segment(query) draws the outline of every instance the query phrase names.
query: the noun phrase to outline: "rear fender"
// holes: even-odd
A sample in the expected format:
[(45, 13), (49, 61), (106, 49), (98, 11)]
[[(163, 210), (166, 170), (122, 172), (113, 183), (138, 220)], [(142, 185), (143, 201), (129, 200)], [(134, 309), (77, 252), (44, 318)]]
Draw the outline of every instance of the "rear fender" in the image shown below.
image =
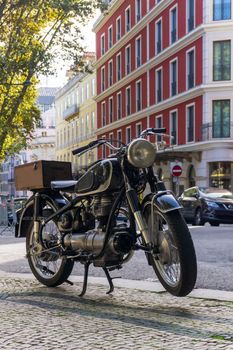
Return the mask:
[(182, 208), (172, 192), (170, 191), (162, 191), (155, 194), (156, 193), (151, 193), (145, 197), (142, 203), (143, 212), (147, 206), (150, 205), (155, 205), (155, 206), (160, 212), (165, 214), (165, 213), (176, 210)]
[[(28, 227), (33, 220), (34, 206), (34, 194), (33, 196), (29, 198), (24, 207), (20, 215), (19, 221), (17, 225), (16, 223), (15, 230), (15, 237), (19, 238), (20, 237), (26, 237)], [(60, 208), (67, 204), (67, 200), (62, 196), (58, 193), (51, 193), (47, 194), (41, 194), (42, 198), (45, 199), (49, 200), (53, 205), (59, 209)]]

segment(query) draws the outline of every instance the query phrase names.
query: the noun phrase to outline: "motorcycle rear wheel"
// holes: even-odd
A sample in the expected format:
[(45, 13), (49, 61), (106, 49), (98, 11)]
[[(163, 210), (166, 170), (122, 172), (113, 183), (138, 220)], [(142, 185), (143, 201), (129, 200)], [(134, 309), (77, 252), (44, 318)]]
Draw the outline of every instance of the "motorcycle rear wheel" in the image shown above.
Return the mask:
[[(65, 282), (68, 278), (72, 271), (74, 263), (72, 259), (68, 259), (64, 256), (61, 256), (60, 252), (60, 248), (58, 246), (38, 254), (37, 249), (33, 227), (33, 222), (31, 222), (28, 228), (26, 236), (26, 245), (27, 257), (30, 268), (32, 272), (38, 281), (46, 286), (51, 287), (55, 287)], [(57, 239), (59, 232), (57, 225), (55, 221), (50, 221), (44, 228), (42, 232), (42, 237), (49, 237), (52, 239)], [(51, 214), (57, 210), (51, 202), (45, 201), (43, 205), (43, 212)]]
[(196, 281), (197, 269), (196, 256), (191, 236), (188, 228), (179, 210), (175, 210), (167, 213), (162, 213), (155, 207), (153, 211), (155, 225), (152, 231), (151, 206), (147, 205), (143, 212), (147, 222), (152, 244), (156, 247), (155, 252), (150, 254), (146, 253), (150, 264), (153, 268), (160, 282), (168, 292), (175, 296), (185, 296), (193, 290)]

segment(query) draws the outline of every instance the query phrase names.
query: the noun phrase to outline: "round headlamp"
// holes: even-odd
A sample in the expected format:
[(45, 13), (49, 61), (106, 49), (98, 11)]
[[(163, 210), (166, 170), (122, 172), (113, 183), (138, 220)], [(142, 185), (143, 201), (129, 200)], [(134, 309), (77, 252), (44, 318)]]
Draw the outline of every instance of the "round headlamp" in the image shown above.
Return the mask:
[(153, 144), (147, 140), (140, 138), (133, 140), (130, 144), (128, 148), (127, 156), (128, 160), (134, 167), (141, 168), (146, 168), (152, 166), (155, 160), (156, 150)]

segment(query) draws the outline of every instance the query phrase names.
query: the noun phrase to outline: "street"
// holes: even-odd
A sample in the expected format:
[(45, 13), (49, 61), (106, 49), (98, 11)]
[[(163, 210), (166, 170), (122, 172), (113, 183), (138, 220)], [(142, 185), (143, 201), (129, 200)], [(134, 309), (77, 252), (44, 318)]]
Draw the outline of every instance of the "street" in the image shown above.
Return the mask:
[[(196, 251), (198, 263), (198, 275), (196, 288), (200, 288), (215, 289), (233, 291), (233, 227), (229, 225), (221, 225), (218, 227), (210, 227), (207, 223), (204, 227), (200, 226), (190, 226), (190, 228)], [(0, 271), (19, 273), (29, 273), (30, 271), (25, 257), (25, 239), (15, 239), (12, 234), (0, 236)], [(130, 262), (123, 267), (120, 271), (112, 272), (112, 276), (120, 276), (125, 279), (142, 280), (157, 280), (155, 275), (151, 267), (147, 265), (147, 262), (143, 252), (136, 252)], [(101, 268), (90, 268), (90, 276), (103, 277), (104, 275)], [(83, 267), (77, 263), (74, 268), (73, 275), (83, 275)]]

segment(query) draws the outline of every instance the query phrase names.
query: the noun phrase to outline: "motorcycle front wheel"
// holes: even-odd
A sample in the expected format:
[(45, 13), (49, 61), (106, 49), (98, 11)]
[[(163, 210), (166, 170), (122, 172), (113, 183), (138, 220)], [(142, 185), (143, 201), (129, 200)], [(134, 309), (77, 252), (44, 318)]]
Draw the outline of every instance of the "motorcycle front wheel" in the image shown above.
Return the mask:
[(196, 280), (197, 270), (196, 256), (191, 236), (188, 228), (179, 210), (176, 210), (165, 213), (161, 213), (155, 206), (153, 210), (153, 220), (151, 216), (151, 205), (147, 205), (143, 211), (144, 217), (148, 225), (148, 229), (152, 245), (154, 248), (152, 253), (146, 253), (149, 263), (153, 268), (160, 282), (168, 292), (175, 296), (185, 296), (193, 290)]
[[(26, 236), (26, 245), (27, 257), (30, 268), (32, 272), (38, 281), (46, 286), (51, 287), (55, 287), (65, 282), (68, 278), (72, 271), (74, 263), (72, 259), (67, 259), (66, 257), (61, 255), (61, 250), (60, 246), (56, 243), (59, 237), (59, 231), (55, 220), (51, 220), (46, 224), (42, 230), (42, 238), (47, 248), (39, 252), (38, 247), (35, 237), (33, 226), (33, 222), (29, 223), (28, 230)], [(46, 200), (43, 204), (43, 209), (42, 211), (45, 217), (50, 215), (57, 210), (52, 203)]]

